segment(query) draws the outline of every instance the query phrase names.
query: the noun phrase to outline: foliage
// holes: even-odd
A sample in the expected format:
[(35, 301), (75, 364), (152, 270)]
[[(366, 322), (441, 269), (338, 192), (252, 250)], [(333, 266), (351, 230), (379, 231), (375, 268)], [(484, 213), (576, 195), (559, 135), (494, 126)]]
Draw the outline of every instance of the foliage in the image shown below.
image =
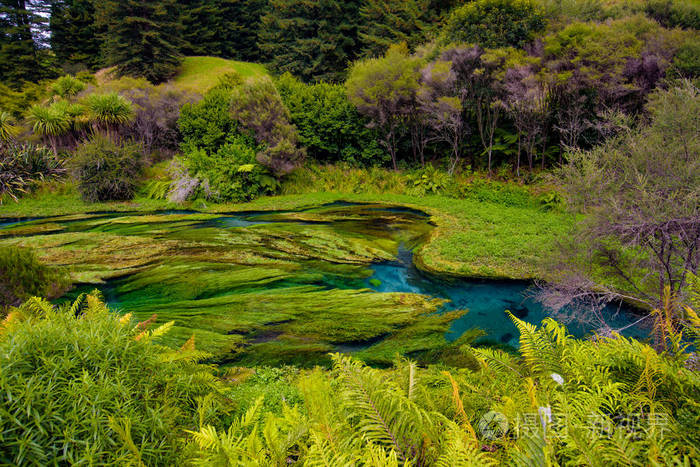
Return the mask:
[(96, 70), (102, 63), (100, 52), (101, 41), (100, 36), (105, 32), (97, 25), (94, 0), (60, 0), (51, 2), (49, 26), (51, 33), (50, 42), (52, 51), (55, 55), (60, 65), (64, 68), (75, 72), (82, 69)]
[(0, 115), (0, 147), (12, 142), (16, 136), (18, 130), (10, 113), (1, 110)]
[(402, 129), (401, 123), (410, 111), (418, 86), (418, 70), (420, 66), (420, 60), (409, 56), (405, 44), (390, 48), (383, 58), (365, 60), (356, 62), (351, 69), (346, 85), (350, 101), (356, 106), (359, 112), (369, 118), (373, 124), (383, 135), (382, 143), (391, 156), (393, 168), (398, 169), (397, 139)]
[(109, 133), (131, 121), (133, 117), (133, 108), (132, 103), (116, 93), (108, 93), (106, 94), (91, 94), (85, 100), (85, 105), (91, 122), (95, 131), (105, 131)]
[(359, 20), (360, 1), (320, 0), (309, 1), (303, 0), (271, 0), (265, 15), (262, 17), (258, 43), (262, 52), (270, 61), (270, 68), (280, 74), (288, 72), (306, 81), (325, 81), (336, 82), (342, 79), (347, 66), (355, 59), (359, 50), (357, 27)]
[(0, 10), (2, 14), (0, 18), (0, 82), (16, 89), (21, 88), (24, 82), (34, 82), (55, 76), (55, 70), (52, 65), (50, 56), (45, 49), (43, 42), (45, 38), (46, 26), (48, 15), (42, 13), (42, 7), (46, 7), (46, 2), (39, 0), (2, 0), (0, 4)]
[(240, 86), (233, 88), (231, 96), (231, 112), (233, 117), (238, 123), (243, 131), (247, 131), (254, 137), (257, 144), (263, 146), (256, 156), (257, 160), (279, 177), (288, 173), (302, 161), (305, 155), (304, 150), (298, 147), (298, 133), (296, 127), (289, 122), (289, 112), (285, 106), (280, 95), (271, 79), (267, 77), (262, 77), (258, 79), (250, 79)]
[(210, 56), (232, 58), (249, 61), (257, 61), (261, 58), (257, 43), (257, 35), (261, 25), (261, 17), (267, 9), (267, 0), (238, 1), (220, 0), (190, 0), (185, 2), (179, 2), (180, 12), (179, 20), (182, 24), (183, 47), (182, 51), (185, 55)]
[(183, 105), (178, 122), (180, 132), (183, 139), (183, 150), (186, 152), (195, 148), (203, 149), (209, 152), (216, 152), (218, 148), (225, 144), (230, 135), (234, 135), (238, 130), (238, 124), (231, 114), (230, 110), (231, 102), (231, 90), (224, 88), (210, 90), (199, 102)]
[(143, 167), (142, 150), (140, 145), (132, 142), (118, 143), (109, 137), (98, 134), (80, 145), (69, 161), (71, 169), (78, 182), (78, 187), (84, 200), (91, 202), (114, 200), (131, 200), (135, 193)]
[(38, 260), (35, 253), (31, 249), (1, 246), (0, 251), (0, 311), (5, 311), (8, 306), (18, 306), (23, 302), (33, 296), (42, 296), (50, 298), (55, 298), (63, 294), (70, 285), (70, 281), (65, 271), (59, 268), (50, 267), (43, 264)]
[(125, 91), (121, 92), (120, 96), (126, 99), (130, 104), (133, 110), (133, 117), (121, 126), (119, 133), (123, 136), (141, 142), (145, 155), (150, 155), (156, 152), (161, 157), (170, 156), (178, 150), (181, 140), (178, 123), (182, 106), (196, 100), (195, 96), (174, 86), (168, 85), (155, 87), (144, 82), (144, 86), (132, 87)]
[(52, 85), (52, 89), (54, 94), (62, 98), (69, 98), (75, 96), (86, 88), (86, 84), (82, 81), (69, 75), (64, 76), (56, 79)]
[(103, 28), (102, 52), (109, 66), (115, 66), (118, 76), (144, 77), (156, 85), (174, 76), (180, 64), (180, 56), (179, 29), (176, 3), (171, 0), (162, 0), (145, 3), (135, 0), (105, 0), (95, 4), (99, 20), (98, 25)]
[(38, 182), (59, 177), (65, 172), (62, 162), (47, 148), (30, 144), (10, 144), (8, 145), (0, 145), (0, 204), (6, 196), (16, 201), (23, 194), (34, 187)]
[(299, 142), (305, 148), (310, 159), (320, 163), (345, 162), (352, 164), (367, 166), (384, 164), (386, 155), (377, 142), (376, 132), (367, 127), (367, 121), (361, 116), (350, 102), (344, 86), (325, 83), (310, 85), (304, 84), (290, 75), (286, 74), (277, 80), (276, 84), (285, 106), (289, 109), (291, 122), (296, 126), (299, 132)]
[(430, 23), (435, 13), (431, 8), (431, 0), (368, 0), (360, 7), (360, 14), (362, 19), (359, 29), (359, 39), (362, 43), (364, 56), (375, 57), (383, 55), (391, 45), (404, 42), (413, 50), (425, 40), (429, 29)]
[[(192, 436), (198, 462), (236, 463), (262, 459), (273, 464), (292, 458), (309, 465), (342, 465), (353, 462), (368, 465), (478, 465), (529, 464), (534, 459), (556, 459), (563, 463), (642, 463), (650, 459), (661, 464), (692, 463), (698, 458), (692, 427), (699, 413), (693, 401), (700, 388), (697, 374), (683, 367), (684, 355), (659, 354), (644, 344), (617, 336), (597, 342), (578, 341), (568, 336), (565, 328), (547, 319), (539, 329), (510, 315), (520, 332), (520, 350), (517, 356), (496, 350), (464, 346), (462, 351), (474, 357), (475, 366), (469, 370), (447, 369), (443, 366), (420, 368), (410, 361), (397, 360), (391, 370), (373, 370), (347, 356), (334, 354), (331, 374), (317, 369), (300, 376), (296, 385), (303, 393), (303, 404), (283, 406), (282, 413), (263, 410), (261, 397), (225, 431), (204, 423)], [(505, 423), (490, 426), (487, 419), (494, 416)]]
[(208, 153), (203, 149), (196, 149), (187, 153), (184, 160), (189, 174), (200, 180), (206, 181), (206, 186), (200, 187), (207, 192), (200, 194), (204, 197), (218, 201), (247, 201), (261, 195), (274, 193), (277, 189), (278, 183), (274, 177), (262, 166), (256, 162), (256, 145), (248, 139), (240, 136), (235, 138), (231, 138), (214, 153)]
[(408, 192), (415, 195), (422, 196), (429, 194), (439, 194), (448, 188), (451, 181), (449, 174), (440, 171), (434, 168), (432, 164), (428, 164), (423, 168), (408, 176), (409, 187)]
[(691, 0), (652, 0), (646, 3), (646, 13), (663, 25), (670, 28), (679, 27), (700, 30), (700, 4)]
[[(700, 198), (696, 187), (700, 185), (700, 135), (698, 131), (700, 108), (700, 94), (692, 84), (686, 82), (680, 86), (653, 93), (647, 108), (650, 118), (649, 123), (624, 132), (604, 145), (589, 151), (578, 151), (570, 154), (568, 164), (557, 172), (570, 203), (591, 215), (580, 225), (577, 245), (583, 250), (577, 257), (583, 264), (566, 259), (568, 266), (560, 272), (560, 280), (569, 294), (581, 285), (582, 280), (595, 281), (597, 292), (605, 291), (612, 296), (634, 297), (652, 309), (658, 307), (667, 286), (672, 296), (682, 301), (687, 288), (687, 274), (696, 272), (700, 264), (696, 245), (700, 238)], [(591, 263), (600, 268), (592, 270)]]
[(11, 312), (2, 324), (0, 342), (3, 376), (1, 382), (0, 409), (4, 415), (0, 420), (1, 454), (8, 462), (45, 464), (52, 462), (106, 464), (177, 464), (183, 457), (183, 429), (192, 429), (200, 418), (195, 401), (215, 390), (216, 384), (209, 367), (194, 363), (206, 355), (194, 349), (194, 343), (175, 351), (158, 346), (157, 341), (173, 324), (168, 324), (151, 331), (146, 330), (148, 323), (134, 324), (129, 315), (120, 315), (109, 311), (96, 295), (80, 296), (75, 303), (58, 308), (41, 299), (34, 298)]
[(535, 34), (543, 30), (545, 26), (545, 15), (536, 2), (529, 0), (478, 0), (466, 4), (454, 10), (448, 19), (441, 33), (440, 40), (444, 43), (460, 43), (477, 44), (483, 47), (489, 48), (509, 46), (516, 47), (521, 47), (532, 41)]

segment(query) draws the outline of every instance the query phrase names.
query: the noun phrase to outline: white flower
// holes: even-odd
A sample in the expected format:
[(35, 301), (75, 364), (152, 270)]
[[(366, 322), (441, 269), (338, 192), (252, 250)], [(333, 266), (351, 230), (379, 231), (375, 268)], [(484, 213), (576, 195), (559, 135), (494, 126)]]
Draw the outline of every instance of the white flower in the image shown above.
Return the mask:
[(551, 373), (551, 378), (560, 385), (562, 385), (564, 384), (564, 380), (562, 376), (560, 374), (556, 373)]

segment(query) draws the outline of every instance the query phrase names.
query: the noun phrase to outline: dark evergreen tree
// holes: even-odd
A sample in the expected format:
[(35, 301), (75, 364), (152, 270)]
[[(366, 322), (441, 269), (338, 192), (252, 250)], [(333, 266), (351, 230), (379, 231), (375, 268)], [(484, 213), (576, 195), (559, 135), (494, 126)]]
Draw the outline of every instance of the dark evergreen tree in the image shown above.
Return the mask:
[(184, 42), (183, 51), (184, 55), (209, 55), (251, 61), (256, 61), (261, 57), (257, 45), (257, 35), (260, 28), (260, 21), (268, 0), (190, 0), (177, 3), (181, 8), (181, 19), (183, 26), (183, 36)]
[(261, 51), (268, 57), (271, 68), (279, 73), (288, 72), (307, 81), (339, 81), (343, 79), (348, 65), (356, 58), (359, 51), (358, 28), (360, 20), (359, 9), (363, 2), (356, 0), (345, 1), (337, 0), (270, 0), (269, 11), (263, 16), (259, 40)]
[(362, 22), (359, 29), (359, 33), (364, 55), (374, 57), (382, 56), (390, 45), (405, 42), (412, 49), (425, 40), (425, 34), (429, 26), (429, 22), (434, 16), (430, 10), (430, 0), (366, 0), (360, 11)]
[(103, 31), (96, 25), (94, 0), (53, 0), (51, 7), (50, 27), (51, 33), (51, 48), (61, 66), (74, 68), (84, 66), (92, 71), (102, 64), (100, 53), (100, 37)]
[(34, 82), (46, 77), (51, 76), (53, 71), (49, 62), (42, 39), (46, 36), (46, 21), (45, 8), (47, 3), (43, 1), (17, 0), (0, 0), (0, 82), (13, 86), (18, 86), (24, 81)]
[(118, 75), (125, 76), (143, 77), (154, 83), (163, 82), (175, 74), (180, 63), (181, 29), (176, 1), (172, 0), (143, 1), (137, 0), (102, 0), (95, 3), (99, 25), (103, 25), (104, 29), (102, 49), (107, 65), (116, 66)]

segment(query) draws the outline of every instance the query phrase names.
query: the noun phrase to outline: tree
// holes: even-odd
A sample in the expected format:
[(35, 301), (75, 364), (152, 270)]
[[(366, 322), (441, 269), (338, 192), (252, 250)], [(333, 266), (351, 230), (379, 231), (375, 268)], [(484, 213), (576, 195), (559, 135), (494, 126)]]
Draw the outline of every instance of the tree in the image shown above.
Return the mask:
[(183, 42), (182, 52), (186, 55), (207, 55), (251, 61), (258, 61), (260, 57), (259, 50), (257, 46), (257, 37), (261, 22), (261, 18), (267, 6), (267, 0), (190, 0), (182, 2), (178, 2), (183, 30), (182, 34)]
[(48, 141), (55, 155), (58, 154), (59, 139), (68, 133), (71, 125), (71, 121), (67, 111), (67, 106), (63, 102), (53, 103), (50, 107), (45, 107), (37, 105), (30, 108), (28, 120), (33, 123), (33, 131), (35, 133)]
[(366, 0), (360, 10), (362, 22), (359, 28), (359, 36), (363, 49), (363, 55), (371, 57), (375, 57), (383, 55), (391, 44), (405, 42), (411, 50), (425, 40), (425, 36), (429, 26), (430, 14), (430, 0)]
[[(506, 97), (506, 106), (514, 122), (519, 134), (516, 170), (519, 176), (521, 148), (524, 147), (528, 160), (529, 170), (533, 170), (537, 143), (539, 139), (544, 137), (548, 121), (550, 117), (550, 100), (548, 90), (533, 72), (532, 68), (525, 66), (508, 69), (505, 77)], [(544, 167), (544, 149), (542, 155)]]
[(383, 164), (388, 156), (380, 145), (375, 131), (367, 127), (368, 120), (360, 115), (348, 98), (346, 88), (340, 84), (320, 83), (309, 85), (303, 83), (289, 74), (285, 74), (275, 82), (284, 103), (290, 113), (291, 122), (298, 128), (300, 143), (306, 148), (308, 157), (320, 163), (329, 163), (341, 161), (367, 166)]
[(418, 86), (420, 60), (408, 55), (406, 44), (391, 47), (383, 58), (371, 59), (356, 62), (353, 66), (346, 84), (349, 97), (360, 113), (366, 116), (372, 121), (372, 125), (381, 131), (384, 135), (383, 144), (391, 156), (393, 168), (398, 170), (397, 140), (415, 99)]
[(545, 25), (545, 14), (534, 0), (478, 0), (467, 3), (453, 11), (446, 23), (440, 37), (442, 43), (463, 43), (474, 44), (489, 48), (510, 46), (515, 47), (522, 47), (532, 41), (536, 33), (544, 29)]
[(360, 1), (320, 0), (270, 0), (267, 12), (261, 19), (262, 24), (259, 39), (259, 45), (263, 54), (269, 58), (271, 68), (280, 74), (288, 72), (307, 81), (341, 81), (349, 64), (357, 57), (359, 51), (358, 32)]
[(504, 109), (505, 89), (502, 82), (505, 75), (505, 65), (509, 59), (509, 49), (494, 49), (486, 52), (477, 45), (472, 47), (459, 46), (447, 49), (442, 54), (442, 60), (450, 60), (461, 90), (460, 95), (463, 103), (463, 107), (473, 115), (481, 142), (487, 155), (487, 166), (491, 174), (493, 149), (495, 135), (501, 115)]
[(417, 94), (417, 98), (421, 112), (425, 117), (426, 121), (435, 134), (434, 139), (448, 144), (450, 148), (450, 162), (448, 172), (452, 175), (460, 160), (460, 148), (465, 126), (462, 117), (463, 109), (457, 86), (457, 78), (452, 68), (452, 62), (439, 60), (429, 64), (422, 69), (421, 86)]
[(50, 42), (52, 51), (55, 55), (60, 65), (76, 68), (83, 66), (91, 70), (99, 68), (103, 62), (100, 53), (101, 42), (99, 38), (103, 32), (96, 23), (95, 0), (56, 0), (51, 3), (50, 29), (51, 33)]
[(53, 76), (53, 71), (50, 66), (49, 59), (46, 54), (44, 45), (41, 41), (46, 32), (46, 0), (1, 0), (0, 5), (0, 82), (19, 88), (24, 81), (35, 82), (41, 79)]
[(574, 302), (620, 299), (624, 298), (643, 304), (651, 309), (662, 307), (668, 290), (674, 302), (684, 303), (688, 273), (696, 274), (700, 263), (700, 93), (692, 84), (685, 82), (666, 91), (655, 91), (647, 107), (650, 117), (649, 125), (628, 130), (605, 144), (589, 151), (575, 151), (569, 154), (567, 164), (557, 171), (557, 177), (572, 206), (584, 210), (588, 215), (579, 226), (574, 242), (552, 269), (555, 273), (550, 279), (553, 285), (545, 296), (545, 302), (555, 308)]
[(165, 81), (174, 75), (180, 63), (179, 47), (180, 48), (178, 16), (174, 0), (162, 0), (147, 2), (135, 0), (107, 0), (96, 3), (99, 22), (104, 28), (103, 53), (108, 65), (115, 66), (119, 76), (143, 77), (155, 84)]
[(130, 101), (115, 93), (108, 94), (94, 94), (89, 96), (86, 101), (87, 111), (95, 133), (104, 132), (111, 136), (119, 127), (131, 121), (134, 115), (133, 107)]

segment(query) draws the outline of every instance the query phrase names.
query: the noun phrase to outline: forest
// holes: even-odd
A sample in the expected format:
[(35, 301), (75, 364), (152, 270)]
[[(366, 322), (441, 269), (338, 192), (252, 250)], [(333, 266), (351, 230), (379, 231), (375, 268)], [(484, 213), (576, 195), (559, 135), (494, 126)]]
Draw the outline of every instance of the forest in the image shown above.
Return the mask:
[(700, 458), (700, 2), (691, 0), (0, 0), (0, 463), (4, 465), (264, 465), (269, 466), (696, 465)]

